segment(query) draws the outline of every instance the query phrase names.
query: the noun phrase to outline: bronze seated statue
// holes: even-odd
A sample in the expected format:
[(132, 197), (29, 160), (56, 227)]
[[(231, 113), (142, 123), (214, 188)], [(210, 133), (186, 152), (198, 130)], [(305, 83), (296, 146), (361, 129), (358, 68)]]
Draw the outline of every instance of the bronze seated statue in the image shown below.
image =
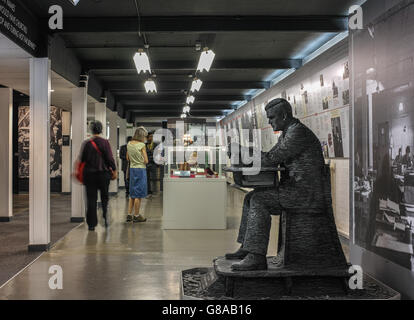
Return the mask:
[[(237, 272), (259, 271), (268, 270), (268, 260), (266, 256), (268, 247), (272, 214), (281, 216), (280, 222), (278, 255), (273, 262), (278, 268), (287, 268), (311, 272), (330, 269), (341, 270), (347, 270), (348, 265), (341, 246), (335, 224), (332, 207), (330, 175), (329, 167), (325, 163), (320, 142), (313, 132), (292, 115), (292, 108), (288, 101), (281, 99), (277, 99), (270, 102), (266, 107), (266, 113), (273, 130), (283, 132), (278, 142), (268, 153), (261, 153), (261, 174), (257, 177), (261, 177), (268, 182), (262, 183), (256, 178), (243, 177), (240, 168), (229, 169), (234, 172), (235, 183), (255, 189), (244, 198), (243, 212), (237, 241), (242, 245), (236, 253), (225, 254), (226, 260), (239, 260), (231, 264), (232, 271)], [(275, 184), (269, 183), (269, 174), (274, 176)], [(280, 182), (277, 176), (276, 171), (280, 172)]]

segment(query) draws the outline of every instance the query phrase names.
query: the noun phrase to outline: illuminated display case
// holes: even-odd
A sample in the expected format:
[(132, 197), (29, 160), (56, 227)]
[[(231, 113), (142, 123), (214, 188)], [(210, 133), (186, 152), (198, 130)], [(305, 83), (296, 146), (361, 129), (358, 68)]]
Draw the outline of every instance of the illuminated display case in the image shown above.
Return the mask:
[[(214, 229), (218, 230), (226, 229), (227, 225), (226, 209), (227, 205), (227, 184), (223, 169), (225, 156), (226, 153), (224, 148), (216, 147), (171, 147), (166, 149), (166, 154), (169, 161), (165, 166), (164, 186), (163, 197), (163, 229), (188, 230), (205, 230)], [(184, 150), (188, 156), (183, 156)]]
[(210, 179), (225, 178), (223, 168), (226, 162), (226, 151), (224, 147), (210, 147), (192, 146), (186, 147), (182, 146), (180, 147), (169, 147), (166, 151), (167, 156), (164, 175), (167, 178), (175, 179), (180, 178), (205, 179)]

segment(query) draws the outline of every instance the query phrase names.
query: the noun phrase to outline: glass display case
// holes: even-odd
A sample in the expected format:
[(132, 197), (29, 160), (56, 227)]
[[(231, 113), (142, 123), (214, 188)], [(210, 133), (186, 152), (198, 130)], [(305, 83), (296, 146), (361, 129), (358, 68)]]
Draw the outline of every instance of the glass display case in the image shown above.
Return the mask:
[(164, 167), (165, 172), (164, 173), (165, 178), (169, 178), (174, 179), (179, 178), (210, 179), (225, 178), (225, 174), (223, 169), (226, 164), (226, 151), (225, 147), (192, 146), (181, 146), (179, 147), (170, 147), (166, 148), (166, 164)]

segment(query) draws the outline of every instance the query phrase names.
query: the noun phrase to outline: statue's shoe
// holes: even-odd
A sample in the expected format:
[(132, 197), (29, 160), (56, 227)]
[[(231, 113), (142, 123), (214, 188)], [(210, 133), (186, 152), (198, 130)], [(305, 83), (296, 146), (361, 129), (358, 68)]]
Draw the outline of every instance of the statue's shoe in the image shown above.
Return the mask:
[(232, 266), (231, 267), (233, 271), (254, 271), (267, 270), (268, 267), (267, 262), (266, 256), (265, 256), (249, 253), (241, 262), (232, 264)]
[(249, 253), (250, 252), (243, 250), (241, 247), (237, 252), (233, 253), (229, 253), (225, 255), (226, 260), (243, 260)]

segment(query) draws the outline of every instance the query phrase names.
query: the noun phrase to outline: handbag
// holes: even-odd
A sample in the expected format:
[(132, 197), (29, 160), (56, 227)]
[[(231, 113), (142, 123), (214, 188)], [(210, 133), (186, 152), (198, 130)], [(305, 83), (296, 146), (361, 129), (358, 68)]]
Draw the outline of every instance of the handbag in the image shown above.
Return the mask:
[[(116, 180), (117, 178), (117, 173), (116, 169), (115, 172), (110, 166), (109, 169), (111, 173), (111, 180)], [(99, 154), (103, 158), (102, 152), (100, 150), (96, 144), (93, 140), (90, 140), (90, 141), (92, 145)]]
[(75, 166), (75, 171), (73, 175), (77, 180), (80, 184), (84, 184), (84, 168), (86, 164), (86, 162), (76, 161)]

